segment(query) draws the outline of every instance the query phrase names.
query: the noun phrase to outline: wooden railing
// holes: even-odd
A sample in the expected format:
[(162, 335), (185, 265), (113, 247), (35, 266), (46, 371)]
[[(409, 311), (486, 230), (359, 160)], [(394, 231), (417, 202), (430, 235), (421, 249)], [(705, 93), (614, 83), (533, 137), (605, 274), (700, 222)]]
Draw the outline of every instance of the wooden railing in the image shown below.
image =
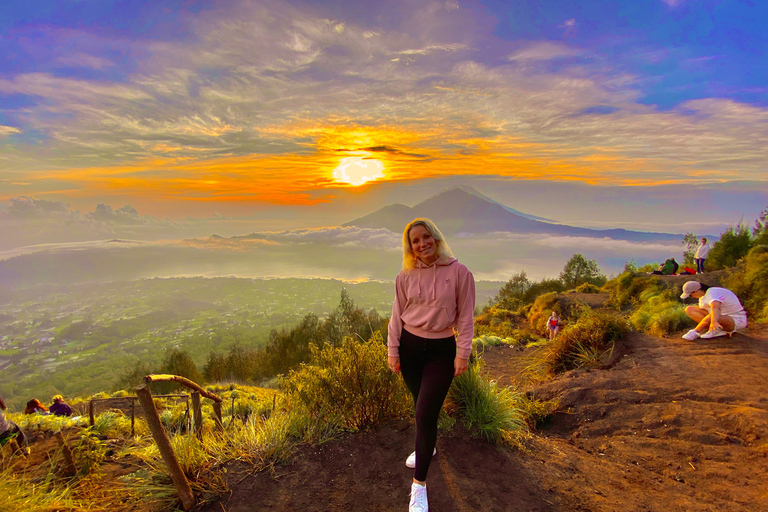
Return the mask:
[(222, 398), (205, 390), (199, 385), (190, 380), (180, 376), (159, 374), (161, 375), (148, 375), (144, 377), (144, 383), (134, 389), (145, 413), (146, 419), (153, 437), (166, 464), (183, 506), (184, 510), (188, 511), (195, 505), (196, 499), (187, 479), (176, 457), (167, 434), (161, 422), (148, 386), (151, 382), (176, 382), (193, 390), (191, 395), (194, 420), (194, 429), (198, 438), (202, 439), (202, 412), (200, 400), (201, 396), (213, 400), (214, 418), (217, 429), (223, 430), (221, 407)]

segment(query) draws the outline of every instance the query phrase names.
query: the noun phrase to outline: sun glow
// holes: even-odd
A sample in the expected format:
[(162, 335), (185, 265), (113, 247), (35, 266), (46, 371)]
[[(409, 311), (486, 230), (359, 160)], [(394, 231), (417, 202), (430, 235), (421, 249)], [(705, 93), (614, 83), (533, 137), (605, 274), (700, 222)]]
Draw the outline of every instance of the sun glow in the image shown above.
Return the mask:
[(333, 170), (333, 178), (340, 182), (348, 183), (354, 186), (358, 186), (373, 180), (384, 177), (384, 166), (382, 162), (376, 159), (359, 157), (348, 157), (342, 159), (337, 167)]

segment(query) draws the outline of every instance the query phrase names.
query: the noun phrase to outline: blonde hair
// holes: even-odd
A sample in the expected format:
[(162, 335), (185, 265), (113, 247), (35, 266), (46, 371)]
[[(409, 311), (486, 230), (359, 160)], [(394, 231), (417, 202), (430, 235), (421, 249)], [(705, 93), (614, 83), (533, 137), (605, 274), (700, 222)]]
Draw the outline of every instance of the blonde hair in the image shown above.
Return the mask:
[(403, 234), (403, 269), (408, 270), (415, 268), (417, 259), (411, 250), (411, 246), (409, 234), (412, 228), (419, 225), (423, 226), (432, 236), (436, 243), (436, 255), (438, 259), (444, 257), (451, 258), (453, 254), (444, 237), (433, 221), (426, 218), (417, 218), (406, 225)]
[(62, 395), (58, 394), (58, 395), (53, 396), (52, 401), (54, 402), (58, 401), (62, 401), (64, 400)]

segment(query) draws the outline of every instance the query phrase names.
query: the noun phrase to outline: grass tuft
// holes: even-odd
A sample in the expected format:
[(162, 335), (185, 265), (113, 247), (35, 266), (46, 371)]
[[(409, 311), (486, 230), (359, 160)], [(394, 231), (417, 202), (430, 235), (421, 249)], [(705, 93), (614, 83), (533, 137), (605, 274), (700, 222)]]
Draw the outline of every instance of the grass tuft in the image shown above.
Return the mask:
[(448, 394), (449, 406), (453, 405), (459, 412), (461, 419), (468, 428), (490, 442), (519, 445), (520, 440), (528, 434), (528, 430), (525, 416), (518, 404), (521, 394), (514, 391), (510, 388), (500, 388), (495, 381), (488, 381), (483, 378), (480, 373), (479, 363), (473, 363), (465, 373), (455, 379)]

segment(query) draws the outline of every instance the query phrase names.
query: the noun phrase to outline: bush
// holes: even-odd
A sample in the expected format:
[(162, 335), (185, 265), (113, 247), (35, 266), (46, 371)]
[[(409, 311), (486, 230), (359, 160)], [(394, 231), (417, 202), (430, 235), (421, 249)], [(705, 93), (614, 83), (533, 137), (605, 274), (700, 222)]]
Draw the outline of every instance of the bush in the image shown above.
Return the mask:
[(528, 316), (528, 320), (531, 327), (535, 332), (546, 332), (546, 320), (550, 315), (552, 310), (555, 310), (561, 313), (557, 293), (553, 292), (541, 295), (537, 298), (530, 309)]
[(705, 261), (705, 270), (717, 270), (735, 266), (739, 260), (747, 254), (751, 247), (752, 243), (752, 238), (749, 228), (742, 223), (735, 227), (731, 226), (721, 235), (719, 240), (713, 245)]
[(533, 394), (523, 393), (518, 396), (517, 405), (521, 410), (529, 428), (534, 429), (541, 423), (551, 416), (552, 413), (559, 408), (559, 402), (556, 400), (543, 401), (535, 399)]
[(658, 290), (659, 293), (664, 289), (664, 285), (660, 279), (654, 276), (626, 272), (607, 282), (604, 288), (609, 294), (609, 299), (606, 303), (616, 309), (623, 309), (638, 302), (640, 294), (644, 291), (648, 289)]
[(534, 354), (526, 372), (530, 378), (538, 379), (546, 375), (551, 375), (583, 366), (584, 354), (588, 351), (596, 352), (600, 356), (611, 350), (613, 343), (624, 336), (629, 330), (627, 322), (616, 313), (604, 311), (595, 311), (588, 308), (584, 308), (576, 321), (565, 327), (552, 342), (545, 345)]
[(686, 326), (691, 321), (685, 312), (685, 307), (678, 298), (676, 291), (670, 288), (663, 288), (649, 287), (640, 294), (637, 307), (630, 317), (630, 321), (635, 328), (655, 336), (665, 336)]
[(600, 292), (600, 288), (593, 284), (589, 283), (585, 283), (575, 288), (575, 291), (579, 293), (587, 293), (591, 294)]
[(758, 245), (752, 249), (733, 272), (724, 279), (724, 285), (740, 298), (749, 316), (756, 321), (768, 322), (768, 245)]
[(521, 395), (510, 388), (499, 388), (494, 381), (487, 381), (480, 376), (479, 363), (473, 363), (465, 373), (454, 379), (447, 400), (456, 406), (465, 425), (485, 439), (493, 443), (499, 443), (503, 442), (517, 444), (520, 437), (528, 433), (526, 418), (518, 403)]
[(504, 309), (498, 306), (492, 306), (479, 315), (475, 320), (475, 334), (479, 336), (485, 335), (502, 337), (506, 338), (512, 336), (520, 324), (524, 322), (524, 315), (518, 312)]
[(389, 370), (387, 360), (387, 351), (380, 334), (376, 333), (370, 341), (362, 342), (348, 337), (340, 347), (325, 346), (321, 349), (311, 345), (311, 363), (301, 365), (298, 370), (293, 370), (282, 381), (282, 386), (292, 403), (302, 406), (310, 416), (328, 416), (341, 418), (345, 427), (356, 430), (370, 426), (388, 417), (401, 416), (409, 410), (409, 395), (401, 378)]

